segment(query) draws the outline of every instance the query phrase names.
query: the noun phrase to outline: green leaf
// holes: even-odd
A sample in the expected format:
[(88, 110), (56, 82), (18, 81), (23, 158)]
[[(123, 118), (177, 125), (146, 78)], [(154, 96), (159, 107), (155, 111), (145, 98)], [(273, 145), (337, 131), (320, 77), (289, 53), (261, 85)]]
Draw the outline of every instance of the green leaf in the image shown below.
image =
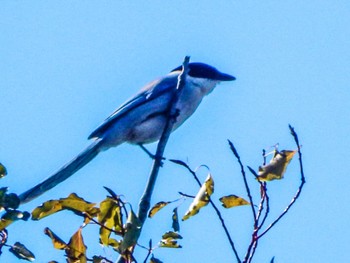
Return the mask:
[(29, 250), (22, 244), (20, 242), (16, 242), (9, 250), (10, 252), (14, 254), (17, 258), (22, 259), (29, 261), (34, 261), (35, 259), (35, 257), (33, 253)]
[(182, 236), (181, 235), (177, 233), (172, 231), (170, 231), (166, 232), (164, 235), (163, 233), (162, 239), (182, 239)]
[(119, 248), (119, 250), (121, 254), (125, 253), (125, 251), (130, 249), (136, 244), (141, 232), (141, 223), (139, 219), (133, 211), (132, 209), (130, 213), (129, 213), (127, 221), (125, 227), (125, 234), (122, 241), (121, 242)]
[(15, 194), (13, 193), (7, 194), (8, 189), (7, 187), (3, 187), (1, 188), (0, 189), (0, 207), (7, 208), (17, 209), (19, 207), (20, 201), (19, 197)]
[(9, 193), (11, 194), (7, 194), (4, 196), (4, 200), (2, 206), (8, 208), (16, 209), (18, 208), (20, 204), (20, 200), (18, 196), (19, 195), (17, 195), (13, 193)]
[(0, 179), (7, 175), (7, 171), (6, 167), (2, 164), (0, 162)]
[(94, 255), (92, 259), (92, 262), (95, 263), (103, 263), (108, 262), (105, 260), (107, 259), (101, 256), (98, 256)]
[(206, 180), (202, 185), (199, 191), (190, 206), (188, 210), (182, 219), (184, 221), (198, 213), (201, 208), (205, 206), (209, 203), (210, 196), (214, 191), (214, 184), (213, 179), (210, 173), (209, 173)]
[(172, 228), (175, 230), (173, 231), (179, 232), (180, 230), (179, 220), (178, 215), (177, 208), (178, 207), (174, 208), (172, 216)]
[(148, 217), (150, 218), (154, 216), (157, 212), (170, 203), (171, 202), (166, 202), (162, 201), (157, 203), (151, 208), (151, 210), (149, 212)]
[(67, 246), (67, 244), (53, 232), (48, 228), (45, 228), (44, 231), (45, 234), (51, 238), (54, 248), (61, 250), (66, 248)]
[(245, 205), (249, 205), (250, 203), (244, 199), (238, 196), (234, 195), (227, 195), (229, 196), (224, 196), (219, 199), (222, 203), (223, 207), (228, 208)]

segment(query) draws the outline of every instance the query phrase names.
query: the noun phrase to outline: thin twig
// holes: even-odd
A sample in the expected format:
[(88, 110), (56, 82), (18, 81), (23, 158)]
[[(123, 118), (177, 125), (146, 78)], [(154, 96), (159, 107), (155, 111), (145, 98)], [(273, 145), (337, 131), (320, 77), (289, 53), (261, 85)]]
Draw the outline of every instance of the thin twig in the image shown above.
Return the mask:
[[(214, 209), (220, 221), (226, 235), (228, 239), (230, 245), (235, 255), (237, 262), (240, 263), (241, 261), (239, 257), (238, 253), (236, 249), (233, 241), (227, 227), (223, 218), (219, 210), (215, 204), (211, 199), (209, 196), (209, 201), (212, 206)], [(185, 167), (193, 176), (198, 185), (201, 187), (201, 183), (195, 171), (192, 170), (186, 163), (182, 161), (176, 160), (171, 159), (170, 161)]]
[(250, 190), (247, 180), (245, 172), (244, 167), (240, 159), (240, 157), (232, 142), (229, 139), (228, 141), (229, 145), (231, 150), (235, 156), (239, 164), (241, 169), (241, 173), (243, 177), (244, 182), (249, 200), (253, 215), (254, 219), (256, 218), (256, 213), (254, 205), (252, 196)]
[(139, 246), (148, 250), (148, 253), (143, 263), (146, 263), (148, 259), (151, 254), (153, 249), (152, 248), (152, 239), (150, 239), (149, 244), (149, 248), (143, 247), (145, 246), (140, 246), (139, 244)]
[(264, 189), (266, 203), (266, 207), (264, 216), (259, 226), (258, 225), (258, 230), (260, 230), (264, 224), (268, 216), (270, 210), (269, 199), (269, 195), (267, 194), (267, 190), (266, 183), (263, 183), (265, 188)]

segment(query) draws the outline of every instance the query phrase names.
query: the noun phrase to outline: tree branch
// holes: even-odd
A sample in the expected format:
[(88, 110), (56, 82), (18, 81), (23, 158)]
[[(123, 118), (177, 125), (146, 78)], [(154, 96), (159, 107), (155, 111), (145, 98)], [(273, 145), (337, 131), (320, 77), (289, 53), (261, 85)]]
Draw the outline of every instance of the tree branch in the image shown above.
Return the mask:
[(301, 147), (299, 143), (298, 137), (294, 129), (290, 124), (289, 127), (289, 128), (297, 146), (298, 152), (300, 170), (301, 178), (301, 183), (295, 195), (292, 199), (290, 203), (281, 214), (281, 215), (272, 222), (258, 237), (259, 238), (260, 238), (266, 234), (276, 223), (278, 223), (281, 218), (286, 214), (296, 201), (300, 195), (303, 187), (306, 181), (305, 178), (303, 168), (302, 158)]
[[(186, 76), (188, 72), (188, 66), (190, 58), (189, 56), (185, 56), (182, 67), (182, 71), (178, 77), (178, 81), (175, 94), (174, 93), (168, 109), (168, 115), (166, 123), (161, 137), (158, 143), (155, 157), (153, 163), (152, 167), (146, 187), (144, 192), (140, 200), (139, 207), (137, 215), (140, 223), (141, 229), (147, 217), (148, 211), (150, 208), (150, 204), (152, 195), (155, 185), (159, 170), (162, 164), (163, 155), (167, 142), (169, 138), (174, 125), (178, 114), (177, 103), (184, 87), (185, 86)], [(121, 263), (125, 261), (123, 257), (119, 257), (117, 262)], [(140, 229), (137, 239), (142, 231)]]

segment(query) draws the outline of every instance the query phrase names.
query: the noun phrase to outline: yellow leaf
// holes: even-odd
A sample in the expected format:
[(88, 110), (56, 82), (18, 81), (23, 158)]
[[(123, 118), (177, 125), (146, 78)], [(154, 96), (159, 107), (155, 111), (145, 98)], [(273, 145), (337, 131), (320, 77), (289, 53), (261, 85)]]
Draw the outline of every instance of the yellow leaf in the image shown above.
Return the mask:
[(277, 179), (282, 179), (286, 170), (287, 167), (293, 157), (297, 151), (285, 150), (280, 151), (280, 152), (276, 150), (274, 155), (269, 164), (262, 166), (259, 167), (258, 178), (259, 181), (269, 181)]
[(2, 230), (14, 222), (18, 220), (22, 220), (27, 221), (30, 216), (31, 215), (27, 212), (23, 212), (16, 210), (9, 210), (4, 214), (2, 216), (0, 222), (0, 230)]
[(181, 248), (181, 245), (178, 244), (176, 240), (172, 239), (162, 239), (159, 244), (160, 247), (175, 248)]
[(48, 228), (45, 228), (44, 231), (44, 233), (50, 237), (54, 246), (54, 248), (59, 249), (61, 250), (66, 248), (67, 246), (67, 244), (54, 233)]
[(98, 215), (98, 222), (104, 226), (100, 226), (100, 243), (103, 245), (108, 246), (109, 244), (109, 238), (112, 230), (116, 231), (117, 233), (122, 234), (122, 221), (121, 210), (119, 205), (117, 201), (111, 198), (108, 197), (100, 203), (100, 212)]
[(45, 202), (36, 208), (32, 211), (32, 220), (38, 220), (57, 212), (62, 210), (63, 209), (62, 206), (58, 200), (52, 200)]
[(208, 204), (209, 202), (210, 195), (214, 192), (214, 183), (211, 174), (209, 173), (205, 182), (201, 187), (199, 191), (190, 206), (188, 210), (182, 219), (183, 221), (198, 213), (200, 209)]
[(166, 202), (162, 201), (157, 203), (151, 208), (151, 210), (149, 212), (148, 217), (150, 218), (154, 216), (157, 212), (170, 203), (171, 202)]
[(121, 241), (119, 241), (113, 238), (109, 238), (108, 245), (109, 246), (111, 246), (114, 250), (119, 251), (119, 247), (121, 243)]
[(32, 220), (38, 220), (62, 210), (69, 210), (79, 215), (86, 213), (93, 216), (97, 214), (98, 210), (94, 207), (95, 204), (86, 201), (78, 196), (74, 192), (66, 198), (62, 198), (58, 200), (50, 200), (44, 203), (40, 206), (36, 208), (32, 211)]
[(246, 205), (250, 204), (249, 202), (242, 198), (238, 196), (234, 195), (227, 195), (229, 196), (224, 196), (219, 199), (222, 203), (223, 207), (228, 208), (244, 205)]
[(93, 209), (95, 205), (95, 203), (91, 203), (78, 196), (74, 193), (72, 193), (66, 198), (61, 198), (59, 201), (64, 209), (67, 209), (79, 214), (81, 213), (85, 213), (91, 211), (91, 210), (94, 211)]
[(86, 255), (86, 247), (83, 240), (82, 233), (82, 228), (79, 228), (77, 232), (72, 236), (66, 248), (65, 249), (66, 254), (69, 262), (74, 262), (85, 263), (87, 262)]

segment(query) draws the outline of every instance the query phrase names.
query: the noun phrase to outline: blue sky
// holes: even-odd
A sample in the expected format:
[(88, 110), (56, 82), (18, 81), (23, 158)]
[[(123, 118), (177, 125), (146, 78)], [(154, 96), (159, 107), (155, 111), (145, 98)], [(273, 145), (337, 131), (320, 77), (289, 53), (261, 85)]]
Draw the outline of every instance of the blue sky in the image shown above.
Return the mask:
[[(256, 168), (261, 164), (261, 150), (279, 142), (281, 149), (295, 149), (288, 127), (289, 122), (294, 126), (301, 140), (307, 183), (300, 199), (283, 221), (260, 242), (255, 262), (267, 262), (275, 255), (275, 262), (347, 262), (348, 228), (350, 194), (347, 188), (350, 183), (348, 154), (350, 127), (349, 107), (350, 59), (350, 3), (346, 1), (182, 1), (159, 1), (143, 4), (127, 1), (2, 1), (0, 5), (0, 86), (1, 102), (0, 161), (8, 167), (9, 175), (0, 182), (14, 192), (20, 193), (51, 174), (88, 144), (86, 139), (92, 130), (117, 107), (152, 79), (167, 73), (182, 62), (185, 55), (190, 55), (192, 61), (205, 62), (237, 77), (235, 82), (221, 84), (202, 104), (194, 115), (170, 137), (165, 156), (186, 161), (194, 168), (202, 163), (209, 166), (215, 182), (215, 198), (232, 193), (245, 196), (238, 165), (229, 150), (226, 139), (230, 139), (235, 143), (244, 163)], [(136, 147), (123, 145), (104, 153), (70, 179), (24, 208), (28, 210), (48, 199), (64, 197), (73, 191), (91, 201), (101, 201), (106, 194), (101, 186), (107, 185), (136, 207), (143, 190), (152, 161)], [(208, 207), (197, 216), (182, 224), (181, 233), (184, 237), (181, 250), (159, 249), (154, 254), (165, 262), (185, 262), (190, 257), (193, 262), (234, 262), (234, 257), (212, 208)], [(54, 250), (43, 230), (46, 225), (67, 241), (81, 223), (80, 219), (66, 212), (35, 222), (20, 222), (10, 228), (10, 242), (20, 241), (32, 249), (39, 262), (51, 260), (63, 261), (62, 252)], [(184, 169), (167, 162), (161, 171), (152, 202), (177, 199), (177, 191), (195, 194), (197, 185)], [(299, 178), (297, 162), (293, 159), (284, 180), (269, 184), (272, 209), (271, 215), (277, 215), (286, 205), (298, 186)], [(224, 216), (241, 255), (247, 245), (250, 235), (251, 222), (249, 206), (223, 211)], [(169, 230), (171, 209), (164, 208), (154, 219), (147, 221), (140, 242), (146, 246), (150, 237), (156, 242), (162, 233)], [(116, 258), (114, 253), (97, 245), (97, 227), (92, 226), (84, 229), (89, 255), (100, 254), (107, 257)], [(7, 252), (1, 256), (4, 262), (16, 262), (15, 258)], [(145, 252), (138, 248), (137, 255), (142, 262)], [(201, 169), (199, 173), (203, 181), (208, 171)], [(184, 204), (180, 209), (184, 213), (187, 208)], [(153, 144), (148, 148), (154, 150), (157, 145)]]

